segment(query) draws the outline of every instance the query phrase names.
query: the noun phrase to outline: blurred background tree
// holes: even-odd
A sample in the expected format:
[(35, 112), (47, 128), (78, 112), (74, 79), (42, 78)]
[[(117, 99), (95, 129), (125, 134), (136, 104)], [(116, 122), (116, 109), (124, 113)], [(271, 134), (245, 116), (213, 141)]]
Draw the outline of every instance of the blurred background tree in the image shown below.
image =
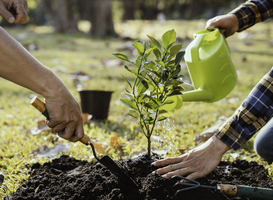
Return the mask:
[[(79, 31), (78, 26), (78, 22), (81, 20), (86, 20), (91, 23), (91, 27), (88, 33), (92, 36), (102, 37), (109, 36), (116, 36), (114, 25), (114, 20), (155, 20), (159, 18), (169, 20), (183, 19), (187, 20), (196, 19), (208, 19), (220, 14), (223, 14), (231, 10), (245, 1), (246, 0), (231, 0), (227, 1), (219, 0), (28, 0), (29, 8), (29, 18), (28, 23), (38, 25), (49, 25), (53, 26), (55, 31), (61, 33), (73, 33)], [(2, 20), (0, 26), (15, 26), (9, 24), (4, 20)]]

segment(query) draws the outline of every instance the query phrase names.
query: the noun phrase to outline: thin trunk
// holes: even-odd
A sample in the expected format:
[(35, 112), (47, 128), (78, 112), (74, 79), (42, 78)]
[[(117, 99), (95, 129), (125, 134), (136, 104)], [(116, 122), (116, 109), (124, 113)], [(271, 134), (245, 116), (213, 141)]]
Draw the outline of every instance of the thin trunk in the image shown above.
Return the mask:
[(148, 142), (148, 150), (147, 148), (148, 152), (148, 158), (151, 158), (151, 137), (149, 137), (147, 138)]

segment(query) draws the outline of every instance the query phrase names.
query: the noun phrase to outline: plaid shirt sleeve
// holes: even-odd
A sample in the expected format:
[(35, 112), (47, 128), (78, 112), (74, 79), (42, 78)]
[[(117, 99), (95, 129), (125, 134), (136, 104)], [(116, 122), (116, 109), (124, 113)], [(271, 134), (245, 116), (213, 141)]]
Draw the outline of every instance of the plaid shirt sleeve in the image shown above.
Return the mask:
[(219, 129), (215, 134), (219, 139), (232, 148), (237, 149), (241, 146), (248, 140), (269, 121), (273, 115), (273, 67), (259, 82), (253, 89), (248, 96), (241, 105), (236, 111)]
[(231, 13), (236, 15), (239, 21), (239, 28), (238, 32), (242, 31), (250, 27), (259, 22), (264, 21), (273, 15), (273, 0), (249, 0), (234, 10), (229, 13)]

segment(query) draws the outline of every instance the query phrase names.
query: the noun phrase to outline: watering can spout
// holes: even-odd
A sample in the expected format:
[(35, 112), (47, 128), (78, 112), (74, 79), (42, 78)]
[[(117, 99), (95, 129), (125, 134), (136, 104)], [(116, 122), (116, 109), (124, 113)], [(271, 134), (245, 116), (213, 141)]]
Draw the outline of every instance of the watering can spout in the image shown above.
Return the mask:
[(188, 91), (187, 92), (183, 92), (183, 95), (182, 96), (183, 102), (196, 101), (211, 101), (213, 98), (213, 93), (211, 91), (199, 88), (200, 89)]

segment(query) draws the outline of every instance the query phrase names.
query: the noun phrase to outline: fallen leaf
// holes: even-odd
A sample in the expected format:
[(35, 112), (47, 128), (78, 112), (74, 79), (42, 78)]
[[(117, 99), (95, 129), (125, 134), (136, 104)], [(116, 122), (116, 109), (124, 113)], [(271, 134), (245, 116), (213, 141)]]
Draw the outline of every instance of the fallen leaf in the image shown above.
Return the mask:
[(83, 120), (83, 124), (87, 124), (90, 123), (91, 118), (92, 120), (92, 115), (88, 113), (82, 113)]
[(113, 136), (112, 138), (111, 136), (110, 145), (111, 147), (115, 149), (118, 149), (123, 147), (125, 145), (122, 145), (120, 140), (118, 136)]
[(28, 133), (35, 135), (37, 135), (41, 133), (42, 132), (44, 132), (52, 129), (48, 127), (45, 121), (46, 120), (41, 120), (37, 122), (37, 128), (36, 128), (29, 130), (28, 129)]
[(96, 152), (104, 154), (104, 153), (108, 152), (111, 148), (106, 142), (98, 141), (99, 140), (94, 141), (94, 139), (92, 143), (94, 145)]

